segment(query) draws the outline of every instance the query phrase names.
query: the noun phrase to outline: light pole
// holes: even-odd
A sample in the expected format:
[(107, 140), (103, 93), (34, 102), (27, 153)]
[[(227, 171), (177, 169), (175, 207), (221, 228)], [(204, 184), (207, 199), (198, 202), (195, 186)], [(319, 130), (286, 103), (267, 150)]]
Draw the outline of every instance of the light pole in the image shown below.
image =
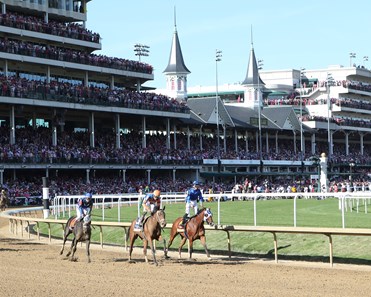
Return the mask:
[(304, 73), (305, 68), (301, 68), (300, 71), (300, 140), (301, 146), (300, 144), (301, 152), (301, 161), (303, 161), (304, 155), (303, 157), (304, 152), (303, 131), (303, 122), (302, 124), (303, 119), (303, 115), (302, 108), (303, 108), (302, 103), (302, 78), (305, 72)]
[[(141, 61), (141, 57), (144, 56), (149, 56), (149, 46), (137, 43), (137, 44), (134, 45), (134, 50), (136, 57), (137, 55), (140, 63)], [(141, 88), (141, 83), (140, 78), (138, 78), (137, 83), (137, 91), (139, 92)]]
[(144, 56), (149, 56), (149, 49), (150, 47), (146, 45), (141, 44), (137, 43), (139, 44), (135, 44), (134, 47), (135, 56), (138, 56), (139, 58), (139, 62), (141, 62), (141, 57)]
[(332, 153), (331, 141), (330, 122), (330, 111), (331, 107), (330, 98), (330, 87), (334, 80), (331, 74), (332, 73), (327, 73), (327, 79), (326, 77), (327, 85), (327, 121), (328, 139), (328, 162), (330, 162)]
[(258, 121), (259, 139), (259, 148), (260, 168), (260, 172), (264, 171), (263, 170), (262, 157), (262, 142), (261, 123), (261, 108), (260, 89), (260, 79), (259, 70), (261, 70), (263, 65), (263, 60), (258, 60), (257, 70), (258, 84), (257, 90), (258, 104)]
[(222, 57), (222, 51), (220, 50), (216, 50), (215, 60), (216, 64), (216, 96), (215, 100), (216, 106), (216, 115), (217, 135), (217, 157), (218, 167), (218, 171), (219, 173), (221, 169), (220, 152), (220, 140), (219, 121), (219, 109), (218, 104), (219, 106), (218, 93), (218, 62), (220, 62)]
[(352, 67), (352, 58), (356, 58), (356, 53), (352, 52), (349, 54), (350, 58), (350, 67)]

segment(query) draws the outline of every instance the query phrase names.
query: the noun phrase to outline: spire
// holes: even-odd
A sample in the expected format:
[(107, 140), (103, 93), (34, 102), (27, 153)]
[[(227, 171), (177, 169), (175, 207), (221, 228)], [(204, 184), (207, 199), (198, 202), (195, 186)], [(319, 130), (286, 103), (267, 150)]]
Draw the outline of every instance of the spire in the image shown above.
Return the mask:
[(258, 80), (261, 86), (265, 85), (265, 84), (261, 79), (259, 74), (258, 67), (254, 51), (253, 42), (253, 36), (252, 25), (251, 27), (251, 48), (247, 72), (245, 79), (242, 83), (242, 85), (255, 86), (259, 85), (258, 84)]
[(185, 65), (183, 58), (182, 52), (178, 36), (176, 24), (176, 15), (175, 6), (174, 8), (174, 25), (175, 27), (174, 32), (171, 49), (169, 61), (168, 65), (164, 71), (162, 72), (165, 73), (172, 73), (187, 74), (191, 73)]

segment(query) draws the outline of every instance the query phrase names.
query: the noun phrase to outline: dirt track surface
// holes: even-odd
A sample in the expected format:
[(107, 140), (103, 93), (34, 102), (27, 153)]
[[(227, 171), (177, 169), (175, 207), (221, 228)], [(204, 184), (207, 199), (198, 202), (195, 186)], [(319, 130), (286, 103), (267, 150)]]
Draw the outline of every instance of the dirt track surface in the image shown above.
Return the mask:
[[(91, 263), (86, 263), (85, 246), (79, 244), (76, 254), (78, 261), (72, 262), (59, 255), (61, 242), (54, 239), (50, 245), (46, 240), (38, 241), (34, 234), (29, 240), (27, 234), (22, 238), (9, 232), (8, 220), (0, 217), (0, 296), (51, 296), (55, 297), (72, 295), (81, 297), (86, 296), (221, 296), (338, 296), (370, 296), (370, 288), (371, 266), (335, 265), (332, 269), (328, 263), (278, 262), (235, 258), (230, 259), (219, 256), (212, 256), (212, 260), (208, 260), (202, 255), (194, 255), (195, 261), (178, 260), (176, 254), (170, 253), (171, 260), (164, 260), (162, 250), (157, 250), (158, 267), (145, 263), (140, 250), (136, 250), (133, 256), (135, 263), (128, 263), (126, 251), (122, 248), (114, 248), (91, 246)], [(65, 245), (68, 251), (70, 241)], [(182, 256), (187, 257), (186, 250)]]

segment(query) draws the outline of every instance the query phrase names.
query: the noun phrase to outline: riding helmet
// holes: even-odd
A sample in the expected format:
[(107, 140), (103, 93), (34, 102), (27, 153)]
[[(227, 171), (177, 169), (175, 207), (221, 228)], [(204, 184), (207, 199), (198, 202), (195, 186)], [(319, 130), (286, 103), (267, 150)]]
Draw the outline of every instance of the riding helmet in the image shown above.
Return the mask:
[(156, 197), (160, 197), (161, 193), (160, 190), (156, 189), (155, 191), (154, 189), (153, 195)]

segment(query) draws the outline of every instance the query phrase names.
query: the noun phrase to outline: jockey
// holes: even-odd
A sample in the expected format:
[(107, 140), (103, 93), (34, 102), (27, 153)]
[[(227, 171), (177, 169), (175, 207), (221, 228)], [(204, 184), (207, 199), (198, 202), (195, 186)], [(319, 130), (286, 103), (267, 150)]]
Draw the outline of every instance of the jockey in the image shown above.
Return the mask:
[(90, 193), (85, 193), (84, 197), (78, 199), (76, 209), (77, 214), (76, 221), (80, 221), (84, 216), (89, 215), (91, 214), (93, 205), (92, 194)]
[(155, 210), (160, 208), (161, 202), (161, 196), (160, 198), (161, 193), (160, 190), (156, 189), (153, 193), (147, 193), (142, 202), (143, 212), (142, 216), (141, 217), (138, 221), (140, 227), (142, 227), (145, 217), (149, 211), (151, 213), (155, 212)]
[(190, 210), (191, 206), (194, 210), (194, 212), (196, 215), (198, 211), (198, 207), (197, 202), (200, 201), (201, 208), (204, 201), (200, 188), (200, 185), (198, 181), (194, 181), (193, 183), (193, 187), (188, 190), (186, 198), (186, 212), (184, 216), (183, 215), (183, 220), (181, 224), (183, 227), (186, 221), (189, 217)]

